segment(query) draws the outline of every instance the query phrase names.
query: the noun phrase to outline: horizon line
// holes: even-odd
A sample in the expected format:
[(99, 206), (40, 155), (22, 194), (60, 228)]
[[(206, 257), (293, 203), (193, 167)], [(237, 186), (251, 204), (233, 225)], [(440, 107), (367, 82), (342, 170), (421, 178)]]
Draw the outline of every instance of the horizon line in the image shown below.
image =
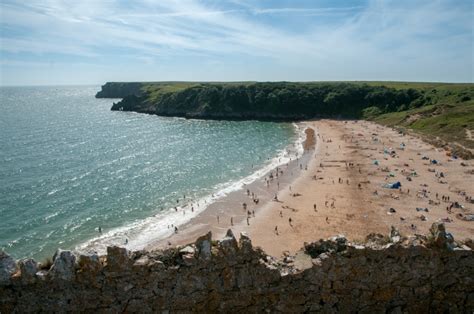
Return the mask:
[(42, 84), (20, 85), (4, 85), (0, 84), (0, 88), (7, 87), (53, 87), (96, 86), (101, 86), (107, 83), (339, 83), (337, 82), (344, 83), (412, 83), (443, 84), (474, 84), (474, 81), (469, 82), (437, 81), (414, 81), (392, 80), (302, 80), (298, 81), (290, 80), (261, 81), (253, 80), (238, 80), (234, 81), (220, 80), (205, 80), (201, 81), (197, 80), (174, 80), (152, 81), (146, 81), (148, 80), (140, 81), (133, 80), (131, 81), (105, 81), (105, 83), (63, 84), (52, 84), (48, 85)]

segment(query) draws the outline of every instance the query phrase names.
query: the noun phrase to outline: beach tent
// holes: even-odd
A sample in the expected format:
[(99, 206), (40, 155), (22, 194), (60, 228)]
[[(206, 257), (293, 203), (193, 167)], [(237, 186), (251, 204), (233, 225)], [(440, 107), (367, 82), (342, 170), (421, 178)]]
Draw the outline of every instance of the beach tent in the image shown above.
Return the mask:
[(401, 188), (401, 183), (398, 181), (394, 183), (388, 183), (383, 186), (384, 188), (397, 189)]

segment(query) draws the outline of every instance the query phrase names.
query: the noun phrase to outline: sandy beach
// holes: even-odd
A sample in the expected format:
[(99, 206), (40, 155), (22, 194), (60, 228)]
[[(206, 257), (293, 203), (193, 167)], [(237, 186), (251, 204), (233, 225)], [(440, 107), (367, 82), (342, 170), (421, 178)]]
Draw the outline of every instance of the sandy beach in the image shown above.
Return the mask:
[[(414, 136), (400, 134), (394, 130), (366, 121), (317, 120), (300, 123), (308, 130), (304, 156), (278, 169), (280, 176), (276, 178), (276, 169), (272, 171), (273, 179), (267, 176), (215, 203), (184, 226), (180, 227), (178, 233), (149, 245), (148, 249), (187, 244), (194, 241), (196, 237), (212, 230), (215, 239), (221, 238), (230, 227), (236, 235), (243, 231), (250, 235), (254, 244), (261, 247), (269, 254), (279, 256), (286, 251), (293, 253), (300, 249), (304, 243), (331, 236), (342, 234), (354, 241), (362, 240), (370, 233), (388, 234), (391, 225), (397, 227), (403, 235), (426, 234), (433, 221), (444, 221), (448, 230), (457, 239), (473, 238), (474, 232), (474, 222), (462, 219), (474, 213), (474, 204), (465, 198), (474, 195), (472, 162), (451, 158), (444, 150), (438, 149)], [(400, 181), (401, 189), (383, 187)], [(254, 202), (251, 192), (259, 199), (258, 205)]]

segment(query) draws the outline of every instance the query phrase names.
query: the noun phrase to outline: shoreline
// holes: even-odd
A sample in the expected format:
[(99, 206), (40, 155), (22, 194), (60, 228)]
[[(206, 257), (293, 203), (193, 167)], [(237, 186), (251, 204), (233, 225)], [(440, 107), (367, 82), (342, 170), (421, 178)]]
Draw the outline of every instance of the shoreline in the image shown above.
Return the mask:
[[(303, 145), (305, 138), (304, 128), (301, 123), (294, 122), (292, 126), (295, 132), (295, 139), (283, 149), (278, 151), (276, 155), (268, 162), (263, 164), (253, 172), (247, 176), (230, 182), (223, 183), (215, 187), (215, 192), (194, 200), (188, 199), (180, 199), (180, 203), (176, 211), (171, 208), (139, 221), (120, 227), (111, 230), (98, 237), (90, 239), (75, 246), (73, 250), (79, 253), (89, 253), (96, 252), (104, 255), (107, 247), (116, 245), (124, 247), (130, 250), (138, 250), (147, 249), (162, 241), (166, 240), (174, 235), (173, 229), (175, 225), (180, 229), (189, 228), (195, 220), (209, 210), (216, 213), (216, 208), (220, 206), (226, 208), (231, 206), (236, 207), (236, 200), (240, 198), (240, 193), (246, 186), (251, 187), (263, 180), (266, 175), (279, 167), (284, 167), (285, 163), (291, 163), (293, 159), (304, 151)], [(236, 223), (239, 221), (240, 213), (236, 213)]]
[[(307, 152), (310, 150), (306, 131), (307, 127), (305, 123), (298, 123), (295, 127), (303, 130), (298, 130), (299, 135), (297, 140), (289, 145), (298, 150), (288, 157), (291, 159), (286, 163), (282, 162), (265, 172), (249, 184), (245, 184), (240, 188), (233, 191), (216, 200), (208, 205), (198, 214), (185, 223), (179, 226), (178, 233), (172, 233), (165, 237), (153, 240), (149, 244), (145, 246), (145, 250), (162, 249), (172, 246), (183, 245), (205, 233), (211, 230), (216, 237), (223, 237), (228, 229), (234, 226), (247, 223), (246, 217), (249, 217), (249, 221), (254, 218), (265, 204), (271, 201), (275, 193), (291, 184), (298, 178), (298, 175), (301, 170), (298, 166), (298, 162), (307, 163), (309, 159)], [(267, 186), (266, 181), (266, 177), (271, 173), (276, 175), (276, 169), (283, 171), (283, 175), (280, 174), (276, 179)], [(251, 193), (254, 193), (256, 199), (258, 199), (258, 204), (252, 201), (253, 198)], [(243, 203), (247, 204), (246, 209), (243, 208)], [(300, 145), (302, 153), (296, 146)], [(255, 213), (249, 215), (247, 211)], [(247, 190), (251, 192), (247, 196)], [(299, 156), (296, 160), (294, 155)], [(274, 159), (278, 159), (277, 155)], [(305, 138), (302, 137), (304, 133)]]
[[(252, 214), (247, 224), (246, 213), (241, 204), (249, 199), (243, 190), (231, 203), (221, 204), (226, 210), (212, 209), (198, 219), (191, 222), (167, 239), (155, 242), (148, 246), (149, 250), (187, 244), (210, 230), (216, 238), (222, 237), (229, 228), (236, 234), (244, 232), (250, 236), (254, 244), (274, 256), (297, 252), (303, 243), (343, 233), (350, 241), (362, 241), (371, 233), (388, 234), (392, 225), (409, 236), (426, 233), (433, 222), (444, 222), (457, 239), (472, 238), (474, 231), (474, 222), (460, 219), (461, 215), (473, 215), (472, 204), (463, 199), (474, 195), (474, 187), (470, 183), (472, 166), (460, 159), (453, 159), (440, 150), (416, 137), (400, 134), (395, 130), (368, 121), (317, 120), (301, 123), (305, 126), (315, 130), (316, 146), (314, 150), (304, 154), (307, 159), (300, 170), (293, 160), (290, 170), (295, 172), (288, 182), (280, 183), (278, 194), (279, 203), (267, 198), (257, 206), (252, 206), (249, 210), (255, 210), (255, 218)], [(383, 185), (400, 181), (402, 185), (401, 189), (386, 189)], [(421, 158), (425, 155), (438, 162), (435, 166)], [(229, 220), (230, 213), (236, 217), (232, 225)], [(216, 221), (217, 212), (222, 215), (220, 223)], [(270, 192), (276, 192), (275, 185), (270, 185)], [(459, 204), (459, 208), (451, 208), (455, 201)], [(440, 179), (439, 173), (443, 173), (444, 179)], [(443, 199), (449, 197), (449, 202)]]
[[(214, 200), (192, 218), (178, 227), (177, 233), (174, 233), (174, 225), (151, 226), (156, 229), (165, 228), (167, 235), (150, 239), (139, 248), (128, 245), (120, 245), (130, 249), (154, 250), (184, 245), (211, 231), (216, 238), (222, 238), (229, 228), (236, 234), (243, 232), (248, 234), (256, 245), (275, 257), (297, 252), (303, 243), (343, 233), (350, 241), (363, 241), (370, 233), (387, 234), (392, 225), (409, 236), (426, 233), (433, 222), (444, 222), (457, 239), (472, 238), (474, 231), (474, 222), (460, 219), (460, 215), (474, 216), (473, 205), (463, 200), (464, 196), (474, 196), (474, 188), (470, 182), (469, 168), (474, 172), (471, 164), (460, 159), (454, 160), (441, 150), (413, 135), (399, 134), (396, 130), (368, 121), (340, 120), (324, 120), (301, 121), (298, 126), (307, 136), (303, 143), (303, 153), (300, 160), (293, 160), (277, 167), (285, 174), (270, 182), (269, 173), (275, 174), (275, 167), (244, 186)], [(387, 189), (382, 186), (399, 181), (403, 184), (401, 189)], [(422, 158), (425, 154), (441, 162), (433, 166)], [(444, 173), (449, 182), (440, 181), (438, 173)], [(251, 192), (260, 200), (257, 204), (252, 201)], [(441, 201), (442, 196), (450, 197), (450, 202)], [(459, 208), (451, 208), (455, 201), (460, 204)], [(314, 130), (311, 137), (306, 130)], [(278, 202), (271, 200), (278, 194)], [(417, 176), (411, 176), (411, 172), (417, 172)], [(143, 229), (143, 237), (148, 236)]]

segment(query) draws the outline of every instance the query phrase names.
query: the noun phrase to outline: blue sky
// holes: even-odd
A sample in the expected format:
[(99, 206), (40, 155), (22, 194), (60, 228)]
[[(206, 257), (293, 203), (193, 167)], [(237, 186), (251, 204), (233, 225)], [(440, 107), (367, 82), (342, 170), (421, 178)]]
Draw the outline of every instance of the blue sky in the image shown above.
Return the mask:
[(265, 81), (378, 80), (473, 82), (474, 71), (473, 30), (474, 17), (473, 0), (443, 1), (418, 1), (414, 0), (374, 1), (310, 0), (306, 1), (188, 0), (103, 0), (61, 1), (57, 0), (27, 1), (0, 0), (0, 85), (102, 84), (107, 81), (158, 81), (163, 80), (230, 81), (252, 80)]

